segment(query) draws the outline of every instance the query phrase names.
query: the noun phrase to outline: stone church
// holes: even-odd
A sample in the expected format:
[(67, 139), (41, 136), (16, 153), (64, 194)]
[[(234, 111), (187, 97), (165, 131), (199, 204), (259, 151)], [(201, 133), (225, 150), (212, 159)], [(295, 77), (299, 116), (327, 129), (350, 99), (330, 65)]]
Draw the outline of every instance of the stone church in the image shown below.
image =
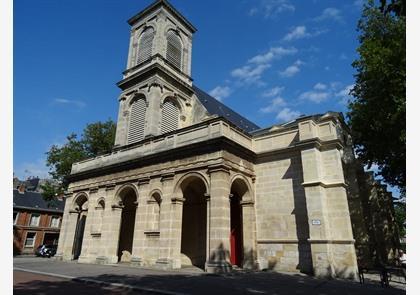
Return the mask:
[(192, 38), (197, 29), (166, 0), (158, 0), (128, 20), (131, 29), (127, 67), (118, 86), (121, 90), (115, 145), (112, 153), (73, 164), (71, 172), (57, 254), (58, 259), (101, 264), (127, 263), (137, 266), (151, 266), (170, 269), (193, 265), (209, 272), (231, 271), (233, 267), (260, 270), (266, 269), (312, 273), (321, 277), (356, 277), (358, 267), (353, 224), (359, 224), (357, 229), (363, 228), (363, 216), (351, 217), (350, 206), (359, 206), (358, 187), (352, 163), (354, 159), (350, 136), (341, 114), (332, 112), (302, 117), (284, 124), (261, 128), (240, 115), (194, 85), (191, 75)]

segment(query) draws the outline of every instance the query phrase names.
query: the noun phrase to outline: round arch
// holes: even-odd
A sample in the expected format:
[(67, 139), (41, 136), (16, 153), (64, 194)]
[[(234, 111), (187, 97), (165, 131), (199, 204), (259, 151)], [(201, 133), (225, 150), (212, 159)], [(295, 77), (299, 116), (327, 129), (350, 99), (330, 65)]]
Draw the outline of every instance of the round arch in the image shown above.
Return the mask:
[(77, 210), (84, 209), (88, 209), (86, 208), (82, 208), (84, 207), (88, 204), (89, 198), (87, 193), (83, 192), (82, 192), (80, 193), (79, 193), (74, 197), (72, 205), (72, 209)]
[(190, 184), (194, 179), (195, 178), (197, 178), (203, 181), (205, 187), (206, 193), (207, 194), (209, 194), (210, 190), (209, 189), (209, 182), (207, 178), (202, 173), (198, 172), (190, 172), (186, 174), (185, 174), (179, 179), (174, 187), (174, 194), (179, 197), (181, 193), (182, 196), (182, 190)]
[(136, 186), (130, 183), (129, 183), (121, 186), (116, 192), (113, 199), (113, 205), (120, 205), (121, 202), (123, 202), (124, 198), (126, 195), (130, 190), (134, 191), (136, 198), (137, 203), (139, 199), (139, 196), (138, 191), (136, 187)]
[(234, 190), (238, 193), (242, 200), (253, 201), (254, 201), (254, 196), (252, 187), (248, 179), (241, 174), (237, 173), (239, 174), (232, 175), (234, 176), (231, 179), (231, 185), (230, 183), (231, 190)]

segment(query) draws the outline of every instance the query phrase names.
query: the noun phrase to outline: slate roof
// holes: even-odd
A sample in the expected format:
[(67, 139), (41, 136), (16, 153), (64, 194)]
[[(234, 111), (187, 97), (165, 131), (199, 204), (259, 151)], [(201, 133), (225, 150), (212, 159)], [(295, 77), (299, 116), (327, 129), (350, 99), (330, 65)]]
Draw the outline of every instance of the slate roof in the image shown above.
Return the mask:
[(239, 128), (249, 133), (256, 130), (260, 129), (260, 127), (231, 109), (222, 103), (199, 88), (193, 85), (193, 89), (196, 95), (201, 103), (207, 110), (210, 115), (217, 115), (223, 117)]
[(13, 192), (13, 208), (21, 208), (32, 209), (42, 211), (53, 211), (59, 213), (63, 213), (64, 207), (64, 201), (56, 200), (50, 202), (46, 202), (42, 197), (41, 193), (29, 191), (25, 191), (22, 195), (18, 190), (14, 189)]

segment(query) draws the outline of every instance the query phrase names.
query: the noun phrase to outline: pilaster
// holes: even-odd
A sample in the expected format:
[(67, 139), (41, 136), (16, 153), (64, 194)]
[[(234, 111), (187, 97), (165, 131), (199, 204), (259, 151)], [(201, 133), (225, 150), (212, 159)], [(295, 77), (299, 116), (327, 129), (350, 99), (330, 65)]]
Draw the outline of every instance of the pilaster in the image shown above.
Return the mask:
[(229, 199), (230, 191), (230, 167), (223, 164), (216, 164), (218, 165), (213, 165), (208, 168), (208, 173), (210, 176), (210, 212), (209, 243), (209, 256), (205, 267), (207, 272), (217, 273), (222, 272), (227, 272), (231, 271), (230, 256), (230, 203)]

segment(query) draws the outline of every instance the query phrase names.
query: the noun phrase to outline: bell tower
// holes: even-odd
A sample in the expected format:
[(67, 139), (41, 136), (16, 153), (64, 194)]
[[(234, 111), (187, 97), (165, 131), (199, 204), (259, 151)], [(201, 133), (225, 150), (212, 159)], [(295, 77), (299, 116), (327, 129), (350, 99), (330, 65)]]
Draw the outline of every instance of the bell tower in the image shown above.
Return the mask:
[(192, 86), (191, 70), (192, 38), (197, 29), (187, 20), (166, 0), (158, 0), (128, 20), (131, 30), (127, 64), (127, 68), (123, 73), (123, 80), (117, 83), (121, 90), (116, 139), (114, 143), (116, 147), (134, 144), (148, 138), (160, 135), (190, 125), (192, 121), (191, 116), (194, 92)]

